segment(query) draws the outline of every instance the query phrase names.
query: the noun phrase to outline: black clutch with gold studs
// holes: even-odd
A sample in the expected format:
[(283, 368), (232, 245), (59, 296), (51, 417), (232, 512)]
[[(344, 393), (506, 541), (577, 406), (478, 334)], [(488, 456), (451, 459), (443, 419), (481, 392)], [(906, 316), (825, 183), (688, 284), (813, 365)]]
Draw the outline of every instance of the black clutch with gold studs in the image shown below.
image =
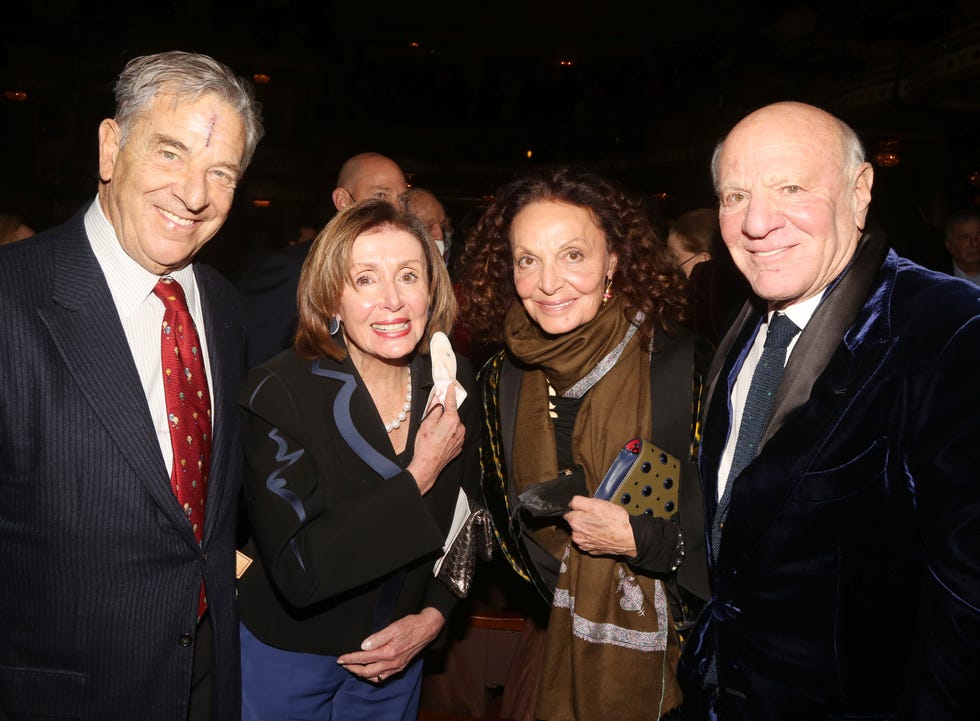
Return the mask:
[(607, 471), (594, 497), (612, 502), (623, 507), (632, 515), (644, 514), (668, 519), (675, 515), (678, 509), (678, 494), (680, 479), (680, 463), (676, 458), (651, 442), (640, 438), (633, 438), (625, 444)]

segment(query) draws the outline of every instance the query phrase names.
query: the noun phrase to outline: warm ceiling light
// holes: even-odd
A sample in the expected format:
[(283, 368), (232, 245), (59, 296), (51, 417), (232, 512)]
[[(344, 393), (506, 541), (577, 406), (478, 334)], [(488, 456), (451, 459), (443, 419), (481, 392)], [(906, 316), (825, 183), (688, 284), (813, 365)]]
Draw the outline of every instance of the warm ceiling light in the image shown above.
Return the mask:
[(876, 165), (880, 167), (894, 167), (901, 163), (901, 157), (899, 153), (900, 147), (898, 140), (890, 139), (880, 142), (873, 158)]
[(264, 73), (256, 73), (253, 75), (253, 79), (257, 84), (264, 85), (271, 83), (271, 75)]
[(24, 102), (28, 100), (28, 95), (26, 91), (14, 90), (6, 90), (4, 93), (4, 97), (8, 100), (14, 102)]
[(417, 41), (414, 41), (410, 42), (410, 47), (414, 48), (418, 48), (421, 46), (420, 45)]
[(573, 65), (573, 61), (571, 60), (565, 59), (560, 61), (560, 65), (563, 67), (572, 67)]
[(533, 151), (530, 149), (529, 148), (526, 152), (526, 155), (527, 159), (531, 159), (533, 155)]
[(271, 206), (271, 200), (267, 199), (253, 199), (251, 202), (254, 207), (259, 208), (267, 208)]

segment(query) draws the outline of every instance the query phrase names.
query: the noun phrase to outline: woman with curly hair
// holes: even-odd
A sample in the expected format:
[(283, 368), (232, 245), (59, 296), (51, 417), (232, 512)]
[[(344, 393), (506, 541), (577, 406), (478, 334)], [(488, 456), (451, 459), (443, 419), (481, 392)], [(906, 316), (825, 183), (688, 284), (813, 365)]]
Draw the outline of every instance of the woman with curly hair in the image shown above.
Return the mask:
[[(518, 178), (500, 190), (470, 236), (461, 286), (468, 289), (462, 303), (469, 332), (477, 339), (504, 345), (480, 373), (484, 397), (483, 484), (501, 550), (517, 573), (532, 583), (550, 605), (535, 715), (541, 719), (658, 719), (682, 703), (674, 672), (679, 653), (678, 621), (686, 622), (697, 599), (707, 597), (699, 484), (692, 461), (696, 448), (702, 362), (710, 349), (684, 326), (684, 280), (668, 247), (656, 236), (645, 204), (608, 178), (581, 169), (559, 168)], [(630, 514), (622, 504), (592, 497), (625, 443), (634, 438), (648, 439), (678, 457), (682, 465), (680, 511), (669, 517)]]

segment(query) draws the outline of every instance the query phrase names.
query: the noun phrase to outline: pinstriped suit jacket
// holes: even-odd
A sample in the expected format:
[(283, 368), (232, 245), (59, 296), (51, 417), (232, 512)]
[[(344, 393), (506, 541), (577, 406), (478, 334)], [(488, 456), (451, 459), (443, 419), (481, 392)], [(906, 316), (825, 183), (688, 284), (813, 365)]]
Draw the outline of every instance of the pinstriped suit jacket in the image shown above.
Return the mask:
[(235, 397), (242, 379), (242, 332), (236, 292), (216, 271), (198, 266), (195, 270), (202, 298), (214, 393), (214, 437), (203, 543), (201, 548), (172, 493), (140, 380), (105, 279), (85, 236), (84, 209), (64, 225), (0, 250), (0, 599), (0, 718), (184, 721), (189, 693), (198, 586), (203, 572), (215, 634), (215, 719), (237, 720), (240, 702), (234, 570), (234, 531), (241, 467)]

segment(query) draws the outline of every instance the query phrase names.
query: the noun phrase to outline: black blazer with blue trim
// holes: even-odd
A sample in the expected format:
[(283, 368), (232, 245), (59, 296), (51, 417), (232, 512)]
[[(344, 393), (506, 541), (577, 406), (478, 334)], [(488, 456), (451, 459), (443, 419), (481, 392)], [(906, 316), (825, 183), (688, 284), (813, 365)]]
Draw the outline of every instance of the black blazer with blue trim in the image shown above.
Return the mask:
[(393, 575), (405, 571), (389, 622), (432, 605), (448, 618), (457, 599), (431, 572), (450, 528), (459, 488), (463, 485), (472, 499), (479, 491), (479, 409), (473, 373), (468, 361), (458, 355), (458, 378), (470, 396), (459, 409), (467, 434), (462, 453), (445, 467), (433, 488), (423, 497), (407, 470), (423, 409), (432, 385), (430, 357), (418, 355), (411, 361), (413, 401), (406, 452), (397, 458), (375, 407), (349, 357), (340, 363), (325, 357), (309, 362), (288, 349), (250, 372), (240, 397), (246, 464), (245, 499), (251, 536), (242, 551), (255, 560), (239, 582), (242, 622), (263, 642), (286, 650), (334, 655), (358, 650), (363, 639), (376, 629), (375, 614), (382, 588)]

